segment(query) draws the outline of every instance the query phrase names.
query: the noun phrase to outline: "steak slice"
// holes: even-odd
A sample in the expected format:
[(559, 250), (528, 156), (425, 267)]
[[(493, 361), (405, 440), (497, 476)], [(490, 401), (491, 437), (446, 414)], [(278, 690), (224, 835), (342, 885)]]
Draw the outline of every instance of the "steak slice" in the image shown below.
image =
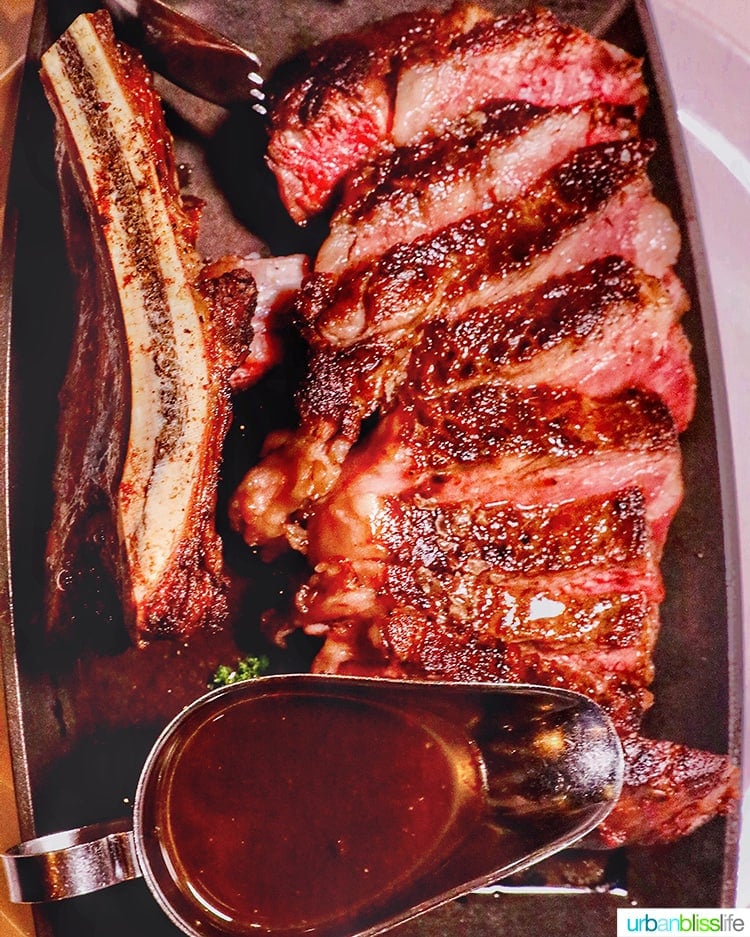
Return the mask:
[(667, 409), (655, 396), (635, 391), (604, 401), (596, 401), (568, 390), (548, 387), (519, 388), (502, 382), (485, 384), (431, 398), (406, 399), (384, 419), (366, 443), (349, 455), (337, 486), (325, 506), (331, 517), (340, 512), (345, 521), (366, 514), (373, 500), (383, 496), (416, 495), (442, 503), (473, 502), (483, 504), (508, 501), (528, 505), (557, 503), (614, 492), (633, 485), (643, 489), (649, 526), (655, 543), (662, 545), (670, 520), (681, 500), (680, 455), (676, 430)]
[[(500, 97), (546, 105), (569, 104), (591, 99), (632, 106), (638, 112), (645, 106), (646, 92), (640, 73), (640, 62), (608, 44), (557, 22), (548, 12), (523, 13), (494, 20), (490, 13), (472, 4), (456, 3), (445, 14), (427, 9), (399, 15), (371, 25), (357, 33), (337, 37), (306, 51), (272, 80), (268, 161), (278, 180), (281, 197), (293, 218), (299, 222), (328, 206), (342, 180), (376, 150), (411, 143), (432, 126), (467, 114)], [(454, 82), (459, 74), (467, 90), (462, 109)], [(425, 119), (418, 117), (416, 104), (425, 108)], [(431, 93), (416, 102), (425, 86)], [(435, 120), (442, 108), (444, 120)]]
[(317, 634), (337, 620), (357, 616), (385, 618), (404, 606), (422, 610), (437, 621), (456, 623), (478, 634), (504, 640), (559, 639), (577, 642), (583, 638), (626, 642), (634, 607), (642, 618), (642, 602), (657, 603), (663, 598), (663, 587), (646, 524), (644, 498), (637, 488), (606, 496), (598, 496), (560, 504), (528, 506), (506, 503), (480, 506), (475, 503), (440, 505), (392, 497), (366, 501), (364, 514), (355, 518), (321, 508), (310, 523), (309, 556), (316, 572), (297, 594), (298, 624)]
[(541, 105), (570, 104), (590, 99), (632, 105), (639, 115), (645, 108), (647, 93), (641, 74), (641, 62), (620, 49), (571, 26), (563, 25), (549, 11), (537, 8), (494, 20), (479, 21), (472, 29), (462, 34), (454, 34), (446, 44), (442, 36), (424, 37), (407, 52), (398, 81), (392, 131), (393, 140), (399, 146), (426, 133), (437, 134), (458, 117), (479, 107), (488, 100), (501, 97), (525, 100)]
[(624, 590), (638, 586), (637, 575), (626, 568), (592, 570), (592, 580), (586, 581), (586, 570), (580, 569), (571, 574), (513, 577), (485, 569), (474, 569), (480, 564), (468, 563), (466, 572), (448, 572), (423, 566), (400, 566), (383, 562), (343, 560), (320, 562), (311, 578), (296, 595), (296, 624), (310, 634), (322, 635), (339, 622), (359, 616), (371, 617), (387, 631), (386, 622), (406, 611), (426, 615), (439, 624), (474, 633), (484, 644), (493, 639), (504, 642), (549, 641), (561, 646), (586, 641), (625, 647), (639, 642), (646, 608), (655, 608), (653, 594), (660, 598), (661, 581), (656, 573), (644, 584), (651, 592), (616, 591), (621, 584)]
[(267, 160), (277, 179), (282, 199), (293, 219), (302, 222), (326, 206), (337, 186), (346, 174), (388, 139), (392, 122), (394, 73), (408, 48), (426, 34), (432, 37), (453, 35), (468, 30), (481, 18), (489, 18), (490, 14), (471, 4), (459, 3), (446, 13), (430, 9), (400, 14), (367, 27), (355, 34), (341, 35), (308, 49), (276, 74), (269, 85), (269, 140)]
[(690, 345), (678, 323), (689, 303), (679, 284), (670, 290), (620, 257), (610, 256), (596, 260), (571, 273), (549, 278), (545, 283), (509, 299), (457, 313), (448, 306), (440, 317), (417, 329), (360, 342), (343, 349), (322, 349), (313, 355), (297, 401), (301, 427), (330, 424), (337, 435), (355, 441), (363, 419), (392, 402), (403, 384), (420, 388), (427, 396), (494, 378), (521, 386), (543, 383), (567, 387), (601, 399), (634, 387), (659, 393), (681, 431), (689, 424), (695, 401), (695, 376), (690, 360)]
[(448, 306), (439, 317), (414, 330), (380, 336), (342, 349), (322, 349), (313, 355), (297, 401), (302, 427), (328, 422), (349, 439), (356, 440), (363, 419), (392, 401), (403, 384), (421, 388), (426, 396), (471, 385), (490, 378), (524, 386), (540, 383), (556, 384), (602, 399), (632, 387), (659, 392), (681, 430), (687, 426), (694, 406), (695, 378), (690, 359), (690, 347), (678, 323), (689, 303), (679, 284), (670, 290), (620, 257), (610, 256), (598, 259), (573, 272), (551, 277), (541, 285), (504, 300), (459, 312)]
[(636, 136), (635, 123), (623, 117), (621, 110), (591, 101), (570, 107), (542, 108), (521, 101), (498, 101), (449, 128), (444, 135), (393, 151), (362, 167), (347, 180), (342, 200), (331, 221), (330, 231), (317, 256), (315, 270), (339, 276), (347, 268), (371, 260), (398, 243), (407, 243), (500, 202), (515, 198), (537, 178), (584, 146)]
[(347, 273), (338, 279), (317, 272), (302, 285), (298, 305), (308, 339), (315, 346), (346, 347), (362, 340), (388, 334), (390, 341), (450, 307), (452, 316), (474, 306), (500, 301), (609, 254), (621, 255), (652, 276), (664, 277), (679, 252), (679, 233), (667, 209), (653, 198), (645, 167), (653, 148), (650, 143), (630, 141), (586, 147), (544, 176), (518, 199), (503, 203), (445, 227), (436, 234), (390, 249), (379, 259)]
[(532, 504), (476, 499), (466, 503), (438, 503), (386, 494), (365, 501), (362, 515), (339, 517), (329, 504), (322, 505), (310, 522), (310, 540), (308, 556), (312, 565), (337, 559), (352, 561), (367, 560), (411, 568), (418, 565), (440, 572), (461, 572), (469, 562), (475, 573), (485, 570), (512, 578), (565, 573), (570, 576), (584, 569), (589, 588), (583, 580), (582, 589), (594, 593), (602, 591), (595, 569), (608, 576), (614, 565), (625, 567), (631, 587), (643, 589), (653, 587), (653, 598), (662, 597), (645, 519), (645, 502), (641, 490), (631, 487), (619, 491), (561, 502)]
[(632, 387), (657, 393), (668, 407), (680, 432), (686, 428), (692, 416), (695, 400), (695, 376), (690, 360), (690, 347), (678, 322), (687, 306), (686, 295), (669, 293), (657, 279), (646, 275), (621, 258), (606, 257), (562, 277), (552, 277), (541, 286), (506, 301), (472, 309), (458, 319), (443, 318), (427, 323), (408, 362), (406, 382), (431, 396), (447, 388), (467, 387), (497, 377), (522, 387), (542, 383), (570, 388), (594, 398), (607, 398)]
[(633, 386), (658, 393), (668, 406), (679, 430), (687, 425), (695, 403), (695, 379), (687, 342), (678, 321), (687, 303), (681, 290), (666, 291), (657, 279), (647, 276), (619, 257), (605, 257), (506, 301), (470, 309), (459, 317), (440, 318), (412, 332), (401, 332), (394, 346), (388, 343), (389, 335), (343, 349), (321, 350), (313, 357), (298, 400), (299, 430), (271, 441), (262, 464), (251, 469), (236, 496), (236, 516), (251, 543), (278, 538), (292, 515), (309, 509), (328, 494), (336, 480), (344, 457), (358, 438), (363, 419), (392, 405), (404, 383), (432, 396), (447, 388), (469, 387), (488, 378), (526, 386), (537, 383), (558, 384), (604, 399)]
[(651, 680), (650, 657), (658, 628), (658, 603), (664, 593), (647, 527), (643, 494), (636, 488), (612, 495), (531, 507), (511, 502), (480, 507), (476, 501), (441, 505), (391, 496), (355, 499), (362, 515), (341, 517), (334, 500), (329, 511), (324, 505), (310, 525), (310, 556), (316, 571), (296, 595), (297, 623), (309, 633), (330, 636), (335, 649), (349, 627), (355, 634), (363, 628), (391, 666), (450, 679), (458, 677), (452, 669), (458, 647), (471, 656), (474, 679), (528, 680), (530, 672), (573, 671), (582, 655), (588, 659), (576, 681), (603, 700), (611, 682), (607, 668), (644, 688)]

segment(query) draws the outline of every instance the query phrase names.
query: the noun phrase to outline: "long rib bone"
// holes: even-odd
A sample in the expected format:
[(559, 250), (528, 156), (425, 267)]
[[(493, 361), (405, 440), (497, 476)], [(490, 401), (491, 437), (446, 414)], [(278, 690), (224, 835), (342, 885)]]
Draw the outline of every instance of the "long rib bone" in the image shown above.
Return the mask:
[[(170, 142), (157, 97), (139, 57), (116, 42), (106, 13), (80, 16), (42, 58), (42, 79), (57, 120), (58, 131), (90, 220), (95, 248), (109, 269), (97, 271), (97, 276), (111, 278), (120, 312), (100, 309), (100, 342), (114, 341), (113, 328), (122, 330), (126, 344), (130, 407), (123, 420), (125, 457), (116, 491), (111, 493), (118, 536), (117, 576), (130, 629), (138, 643), (159, 634), (186, 634), (202, 623), (217, 623), (226, 612), (220, 542), (213, 523), (221, 445), (229, 422), (228, 370), (209, 303), (217, 291), (200, 293), (201, 262), (194, 248), (195, 217), (179, 197)], [(56, 562), (55, 547), (63, 549), (65, 537), (52, 523), (50, 563)]]

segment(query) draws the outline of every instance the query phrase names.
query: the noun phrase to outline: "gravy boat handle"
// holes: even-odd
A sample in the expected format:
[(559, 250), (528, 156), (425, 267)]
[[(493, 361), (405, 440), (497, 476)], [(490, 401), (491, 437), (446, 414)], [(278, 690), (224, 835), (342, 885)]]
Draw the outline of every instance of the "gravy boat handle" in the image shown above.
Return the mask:
[(15, 846), (0, 855), (8, 884), (10, 900), (14, 903), (36, 903), (78, 896), (142, 876), (135, 850), (132, 823), (129, 819), (120, 819), (38, 837)]

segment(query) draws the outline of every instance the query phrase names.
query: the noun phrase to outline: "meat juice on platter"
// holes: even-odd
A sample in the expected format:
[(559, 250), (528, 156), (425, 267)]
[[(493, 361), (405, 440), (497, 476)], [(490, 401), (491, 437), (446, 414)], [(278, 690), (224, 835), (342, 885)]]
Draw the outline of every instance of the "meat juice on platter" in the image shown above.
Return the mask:
[[(289, 614), (266, 618), (267, 635), (281, 646), (296, 628), (323, 641), (312, 668), (321, 673), (541, 683), (578, 690), (602, 705), (614, 719), (627, 756), (622, 800), (599, 830), (600, 845), (669, 843), (733, 807), (738, 773), (727, 757), (641, 734), (642, 720), (652, 703), (653, 657), (664, 590), (659, 563), (670, 523), (682, 499), (679, 434), (691, 421), (696, 383), (681, 319), (689, 303), (673, 268), (680, 248), (678, 227), (653, 192), (647, 169), (654, 145), (638, 133), (647, 97), (639, 60), (538, 10), (497, 19), (476, 5), (460, 3), (448, 10), (406, 13), (308, 50), (271, 85), (268, 159), (291, 217), (300, 223), (324, 209), (332, 213), (329, 237), (316, 256), (203, 262), (195, 248), (196, 206), (182, 198), (175, 182), (170, 143), (149, 78), (132, 52), (120, 47), (104, 14), (80, 18), (45, 57), (44, 83), (58, 119), (61, 185), (72, 266), (85, 267), (73, 218), (92, 217), (99, 269), (82, 271), (80, 334), (65, 389), (55, 512), (49, 543), (50, 618), (59, 606), (56, 584), (82, 542), (104, 532), (134, 644), (217, 626), (228, 613), (214, 518), (219, 461), (230, 397), (277, 360), (258, 360), (246, 322), (280, 270), (291, 271), (282, 288), (311, 354), (297, 398), (298, 425), (272, 434), (230, 501), (230, 521), (251, 547), (273, 557), (291, 548), (305, 555), (311, 567)], [(76, 450), (89, 418), (79, 399), (93, 337), (112, 324), (125, 331), (129, 368), (148, 377), (130, 388), (131, 417), (141, 431), (140, 445)], [(175, 856), (193, 834), (187, 783), (176, 780), (169, 796)], [(222, 902), (233, 878), (185, 867), (186, 878)], [(155, 205), (158, 221), (144, 256), (129, 258), (128, 221), (149, 232)], [(160, 344), (157, 326), (170, 336), (190, 332), (191, 341), (169, 345), (169, 368), (148, 353)], [(195, 737), (194, 757), (231, 726), (231, 717)], [(168, 402), (178, 421), (168, 433), (152, 401)], [(435, 792), (437, 830), (444, 830), (449, 805)], [(257, 337), (268, 329), (267, 307), (252, 317)], [(183, 490), (178, 469), (183, 449), (192, 467)], [(179, 498), (151, 491), (149, 479), (161, 479)], [(99, 357), (103, 380), (126, 380)], [(237, 778), (235, 790), (249, 803), (255, 795)], [(105, 140), (112, 158), (104, 159), (90, 140)], [(422, 826), (415, 836), (424, 849), (433, 834)], [(436, 775), (451, 766), (434, 752)], [(136, 184), (122, 189), (121, 176), (133, 172)], [(186, 419), (193, 412), (214, 413), (211, 420)], [(416, 856), (394, 854), (405, 870)], [(85, 293), (98, 283), (99, 305)], [(269, 825), (263, 849), (274, 849)]]
[(402, 895), (418, 880), (434, 871), (478, 823), (484, 808), (485, 790), (480, 757), (466, 734), (446, 724), (432, 727), (416, 718), (369, 700), (273, 696), (246, 699), (207, 717), (165, 765), (155, 793), (158, 842), (178, 889), (230, 933), (325, 934), (347, 931), (378, 913), (384, 918), (395, 896), (401, 909), (410, 903)]

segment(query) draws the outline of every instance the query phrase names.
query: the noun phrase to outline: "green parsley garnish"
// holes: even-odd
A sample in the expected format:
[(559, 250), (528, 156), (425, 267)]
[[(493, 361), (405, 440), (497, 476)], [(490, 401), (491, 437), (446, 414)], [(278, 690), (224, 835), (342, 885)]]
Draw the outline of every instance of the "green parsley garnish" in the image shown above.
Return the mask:
[(235, 666), (221, 665), (217, 668), (209, 683), (209, 687), (213, 689), (246, 680), (258, 678), (268, 671), (270, 664), (268, 657), (264, 655), (256, 656), (249, 655), (237, 661)]

